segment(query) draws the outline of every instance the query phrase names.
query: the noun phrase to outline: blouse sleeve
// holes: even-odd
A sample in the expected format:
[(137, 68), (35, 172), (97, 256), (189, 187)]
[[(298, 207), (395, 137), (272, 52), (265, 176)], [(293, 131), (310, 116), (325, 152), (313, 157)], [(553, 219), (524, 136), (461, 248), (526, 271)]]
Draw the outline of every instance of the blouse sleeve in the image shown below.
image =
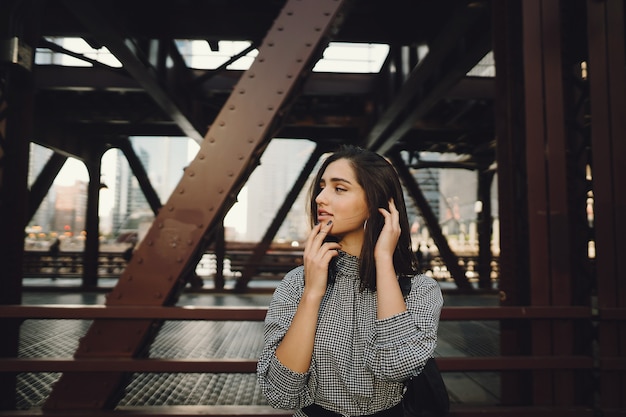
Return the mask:
[(303, 290), (303, 267), (298, 267), (287, 274), (278, 286), (271, 300), (265, 320), (264, 341), (264, 346), (257, 364), (257, 379), (268, 403), (274, 408), (287, 409), (299, 409), (313, 402), (312, 397), (308, 391), (307, 384), (311, 372), (297, 373), (282, 365), (275, 355), (276, 348), (282, 340), (286, 333), (296, 312)]
[(407, 311), (381, 320), (377, 320), (366, 350), (365, 357), (366, 366), (372, 371), (374, 375), (385, 380), (400, 382), (415, 374), (421, 372), (428, 358), (433, 355), (437, 342), (437, 335), (440, 313), (443, 306), (443, 299), (440, 287), (435, 280), (424, 275), (419, 275), (412, 278), (412, 288), (406, 300)]

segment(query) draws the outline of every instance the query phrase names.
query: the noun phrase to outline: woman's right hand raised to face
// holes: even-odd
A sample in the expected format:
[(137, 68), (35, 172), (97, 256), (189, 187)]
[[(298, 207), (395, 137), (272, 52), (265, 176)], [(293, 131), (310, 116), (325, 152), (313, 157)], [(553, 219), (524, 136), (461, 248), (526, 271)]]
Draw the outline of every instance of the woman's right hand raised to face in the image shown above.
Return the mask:
[(329, 265), (332, 258), (338, 255), (338, 251), (341, 247), (340, 243), (325, 241), (332, 228), (332, 221), (327, 222), (315, 225), (308, 237), (306, 242), (303, 256), (304, 268), (305, 286), (304, 291), (312, 295), (323, 296), (326, 290)]

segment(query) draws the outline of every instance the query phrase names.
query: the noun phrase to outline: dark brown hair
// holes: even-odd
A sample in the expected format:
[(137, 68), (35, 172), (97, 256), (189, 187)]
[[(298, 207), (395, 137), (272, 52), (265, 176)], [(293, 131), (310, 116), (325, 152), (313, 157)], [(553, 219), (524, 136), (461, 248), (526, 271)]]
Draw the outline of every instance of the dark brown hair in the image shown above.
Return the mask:
[(309, 213), (312, 227), (316, 223), (317, 204), (315, 200), (321, 190), (320, 181), (329, 164), (340, 159), (346, 159), (351, 165), (354, 170), (357, 182), (364, 189), (369, 215), (365, 228), (365, 236), (359, 260), (361, 285), (361, 290), (368, 289), (375, 291), (376, 287), (376, 274), (374, 256), (374, 247), (384, 224), (384, 217), (378, 212), (378, 208), (388, 209), (388, 201), (393, 198), (399, 214), (401, 233), (393, 257), (394, 268), (399, 277), (411, 277), (417, 273), (417, 260), (412, 248), (410, 234), (410, 229), (403, 192), (396, 170), (385, 158), (375, 152), (351, 145), (345, 145), (324, 160), (310, 188), (310, 200)]

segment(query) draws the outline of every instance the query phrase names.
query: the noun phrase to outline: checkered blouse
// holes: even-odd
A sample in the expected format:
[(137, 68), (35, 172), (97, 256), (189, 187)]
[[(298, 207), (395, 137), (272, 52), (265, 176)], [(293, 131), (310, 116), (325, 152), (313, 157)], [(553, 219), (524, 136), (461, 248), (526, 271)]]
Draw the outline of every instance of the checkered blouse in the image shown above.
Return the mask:
[(402, 381), (412, 375), (420, 372), (428, 358), (433, 355), (437, 340), (437, 331), (443, 300), (441, 291), (436, 281), (424, 275), (412, 277), (412, 288), (406, 300), (408, 311), (380, 320), (376, 318), (376, 293), (368, 290), (359, 292), (358, 258), (340, 251), (337, 261), (335, 281), (328, 288), (321, 303), (312, 361), (309, 371), (301, 374), (288, 369), (276, 359), (275, 350), (289, 328), (304, 290), (304, 268), (300, 266), (289, 272), (278, 286), (271, 301), (265, 321), (265, 345), (260, 356), (257, 368), (258, 381), (269, 404), (276, 408), (295, 410), (295, 417), (306, 416), (300, 409), (314, 402), (325, 408), (347, 416), (371, 414), (392, 407), (400, 401), (403, 388)]

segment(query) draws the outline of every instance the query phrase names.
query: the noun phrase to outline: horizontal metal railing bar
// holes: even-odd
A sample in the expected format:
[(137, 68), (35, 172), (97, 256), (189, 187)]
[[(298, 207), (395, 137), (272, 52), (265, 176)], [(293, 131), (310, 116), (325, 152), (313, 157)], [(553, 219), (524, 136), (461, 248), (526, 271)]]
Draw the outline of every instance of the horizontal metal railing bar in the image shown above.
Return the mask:
[[(121, 372), (154, 373), (252, 373), (256, 372), (257, 360), (241, 359), (222, 359), (218, 360), (208, 359), (114, 358), (104, 358), (0, 358), (0, 373), (5, 372)], [(442, 372), (472, 371), (533, 370), (584, 370), (593, 368), (593, 358), (584, 356), (501, 356), (497, 357), (437, 357), (437, 364)]]
[[(98, 319), (102, 318), (117, 319), (153, 319), (176, 320), (220, 320), (263, 321), (267, 311), (267, 307), (230, 307), (164, 306), (116, 306), (94, 305), (55, 305), (0, 305), (0, 318), (39, 319)], [(455, 321), (474, 320), (535, 319), (583, 319), (592, 317), (591, 309), (586, 307), (497, 307), (444, 307), (441, 314), (441, 320)]]
[(83, 417), (87, 415), (91, 417), (132, 416), (157, 417), (162, 416), (193, 417), (208, 415), (216, 417), (223, 416), (250, 417), (258, 416), (271, 417), (279, 417), (293, 414), (292, 410), (275, 409), (269, 406), (244, 406), (214, 405), (204, 406), (186, 405), (184, 406), (121, 406), (111, 410), (100, 409), (78, 410), (52, 410), (48, 411), (39, 409), (22, 410), (0, 411), (0, 417), (28, 417), (43, 416), (66, 417)]
[[(172, 416), (181, 417), (196, 417), (202, 415), (209, 415), (215, 417), (227, 416), (246, 417), (262, 416), (267, 417), (280, 417), (288, 415), (293, 415), (293, 411), (289, 410), (274, 409), (269, 406), (212, 406), (122, 406), (112, 410), (91, 409), (87, 410), (58, 410), (44, 411), (40, 409), (0, 411), (0, 417), (36, 417), (43, 416), (66, 417), (82, 417), (86, 415), (93, 417), (127, 416), (160, 417)], [(451, 404), (449, 417), (479, 417), (483, 416), (506, 417), (592, 417), (596, 415), (594, 409), (583, 407), (551, 406), (497, 406), (463, 405)]]
[(599, 318), (603, 320), (611, 320), (622, 321), (626, 320), (626, 308), (603, 308), (598, 311)]
[(216, 307), (176, 306), (115, 306), (93, 305), (58, 305), (10, 305), (0, 306), (0, 318), (43, 319), (99, 319), (103, 318), (114, 319), (153, 319), (176, 320), (209, 320), (250, 321), (263, 321), (267, 312), (267, 307), (232, 307), (228, 306)]

